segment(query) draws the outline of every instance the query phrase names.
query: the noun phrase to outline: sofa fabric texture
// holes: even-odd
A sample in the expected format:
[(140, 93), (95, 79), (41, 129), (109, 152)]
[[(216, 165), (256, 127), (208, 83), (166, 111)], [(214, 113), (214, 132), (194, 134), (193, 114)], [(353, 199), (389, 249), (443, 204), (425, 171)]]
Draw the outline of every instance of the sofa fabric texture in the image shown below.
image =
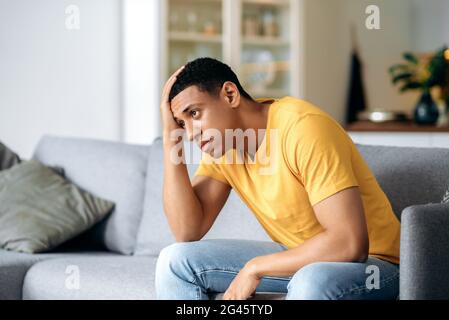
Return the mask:
[[(148, 146), (138, 146), (115, 142), (48, 136), (44, 136), (35, 150), (34, 157), (48, 165), (61, 166), (66, 172), (67, 177), (82, 188), (116, 203), (116, 208), (105, 220), (87, 232), (87, 236), (96, 238), (108, 250), (103, 252), (91, 251), (92, 241), (80, 251), (42, 254), (28, 254), (0, 251), (0, 288), (0, 298), (22, 299), (155, 299), (154, 280), (155, 263), (161, 249), (174, 242), (162, 208), (162, 145), (159, 140)], [(447, 235), (449, 224), (449, 206), (441, 203), (441, 198), (448, 186), (449, 176), (449, 149), (356, 145), (391, 202), (395, 213), (401, 221), (400, 299), (431, 298), (449, 298), (449, 241)], [(229, 200), (205, 238), (270, 240), (251, 213), (236, 194), (231, 193)], [(79, 289), (73, 290), (71, 278), (74, 269), (79, 275)], [(283, 299), (283, 295), (256, 295), (256, 297)], [(192, 175), (196, 168), (196, 164), (190, 164), (187, 171)], [(221, 298), (220, 293), (210, 298)]]

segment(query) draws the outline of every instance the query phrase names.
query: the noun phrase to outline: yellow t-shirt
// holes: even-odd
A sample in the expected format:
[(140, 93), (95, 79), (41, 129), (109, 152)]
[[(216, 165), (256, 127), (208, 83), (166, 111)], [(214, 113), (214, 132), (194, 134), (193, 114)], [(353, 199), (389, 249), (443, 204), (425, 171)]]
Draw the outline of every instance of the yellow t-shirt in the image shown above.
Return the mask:
[(400, 223), (394, 213), (389, 201), (351, 139), (342, 127), (326, 113), (308, 102), (290, 97), (275, 100), (269, 108), (266, 132), (254, 158), (244, 155), (239, 155), (234, 148), (216, 161), (205, 153), (195, 175), (204, 175), (229, 184), (252, 211), (272, 240), (293, 248), (324, 230), (317, 220), (313, 209), (313, 205), (344, 189), (355, 186), (359, 187), (362, 198), (369, 236), (369, 254), (394, 263), (399, 264)]

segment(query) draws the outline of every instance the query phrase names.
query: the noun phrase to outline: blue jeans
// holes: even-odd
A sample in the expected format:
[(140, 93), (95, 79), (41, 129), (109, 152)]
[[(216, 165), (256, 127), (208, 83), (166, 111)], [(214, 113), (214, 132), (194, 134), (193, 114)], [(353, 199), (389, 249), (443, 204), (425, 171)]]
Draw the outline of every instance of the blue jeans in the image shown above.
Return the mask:
[[(175, 243), (163, 249), (157, 261), (155, 285), (158, 299), (174, 300), (208, 300), (210, 294), (225, 292), (234, 278), (246, 263), (255, 257), (289, 250), (285, 246), (275, 242), (225, 239), (211, 239), (193, 242)], [(256, 292), (286, 293), (286, 299), (301, 300), (344, 299), (396, 299), (399, 292), (399, 266), (395, 264), (370, 256), (365, 263), (345, 262), (320, 262), (307, 265), (297, 271), (293, 276), (287, 277), (266, 276), (262, 278)]]

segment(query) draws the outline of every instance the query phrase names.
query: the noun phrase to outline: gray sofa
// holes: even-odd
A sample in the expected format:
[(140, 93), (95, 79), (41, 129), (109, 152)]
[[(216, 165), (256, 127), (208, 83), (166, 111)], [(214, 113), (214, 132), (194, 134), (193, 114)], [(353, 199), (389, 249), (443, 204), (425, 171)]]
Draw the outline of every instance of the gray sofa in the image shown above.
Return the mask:
[[(67, 178), (86, 190), (116, 203), (115, 210), (100, 223), (76, 238), (48, 253), (36, 254), (26, 254), (0, 250), (0, 299), (155, 299), (154, 280), (155, 264), (160, 250), (174, 241), (163, 212), (161, 196), (162, 174), (162, 144), (158, 139), (151, 145), (133, 145), (104, 141), (49, 136), (45, 136), (40, 141), (32, 157), (48, 165), (63, 166)], [(397, 215), (402, 217), (401, 232), (400, 299), (422, 299), (449, 298), (449, 204), (438, 204), (449, 183), (449, 149), (433, 149), (369, 146), (357, 146), (367, 161), (390, 200)], [(251, 213), (233, 192), (206, 238), (233, 238), (271, 241)], [(197, 163), (199, 155), (191, 145), (186, 145), (187, 159)], [(283, 295), (259, 295), (255, 298), (283, 299)], [(187, 166), (190, 174), (194, 173), (196, 165), (192, 164)], [(211, 293), (212, 300), (220, 297)]]

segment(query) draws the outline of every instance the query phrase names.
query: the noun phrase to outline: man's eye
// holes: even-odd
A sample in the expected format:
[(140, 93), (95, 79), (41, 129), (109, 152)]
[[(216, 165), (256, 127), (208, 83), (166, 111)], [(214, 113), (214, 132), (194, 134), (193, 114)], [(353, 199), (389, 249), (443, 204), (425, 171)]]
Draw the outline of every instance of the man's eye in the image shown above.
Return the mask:
[(179, 121), (178, 124), (181, 128), (184, 128), (185, 124), (184, 121)]
[(190, 114), (191, 114), (192, 117), (196, 117), (198, 115), (198, 111), (194, 110), (192, 110)]

